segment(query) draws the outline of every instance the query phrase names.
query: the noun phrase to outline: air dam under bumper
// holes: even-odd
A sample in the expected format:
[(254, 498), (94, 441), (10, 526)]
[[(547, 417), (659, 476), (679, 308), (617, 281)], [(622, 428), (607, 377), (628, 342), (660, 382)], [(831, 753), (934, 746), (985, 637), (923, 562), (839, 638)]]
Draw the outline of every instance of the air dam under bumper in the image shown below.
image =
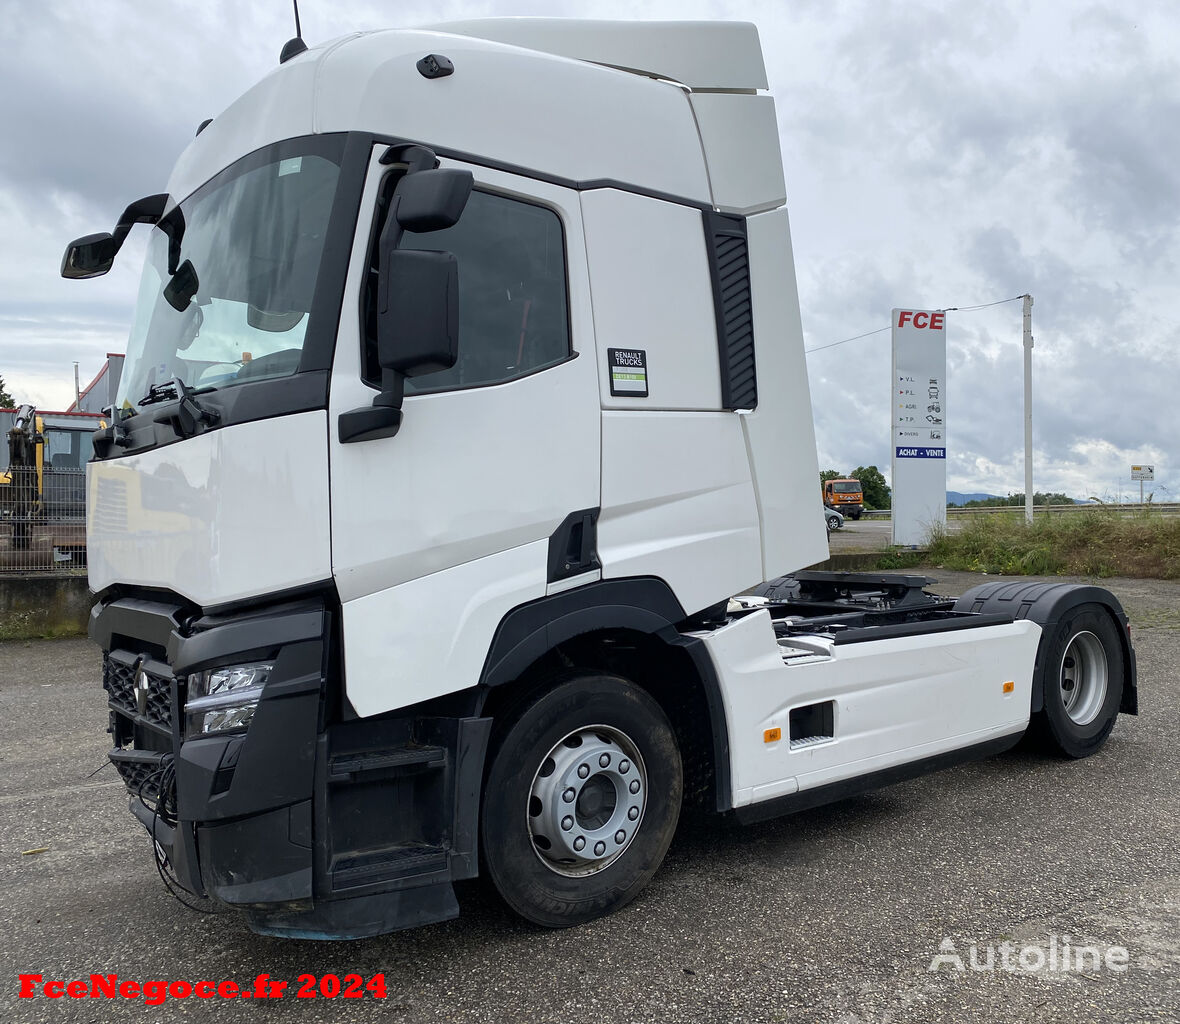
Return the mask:
[[(452, 918), (458, 913), (451, 882), (476, 875), (479, 791), (491, 720), (433, 715), (421, 707), (377, 719), (356, 720), (346, 708), (334, 670), (333, 615), (323, 600), (313, 599), (225, 616), (205, 616), (183, 605), (123, 597), (94, 607), (90, 635), (104, 648), (104, 679), (115, 746), (110, 755), (131, 791), (131, 810), (155, 838), (180, 884), (189, 891), (246, 912), (250, 926), (257, 932), (307, 938), (355, 938)], [(275, 663), (247, 730), (185, 738), (183, 715), (188, 675), (202, 670), (263, 660)], [(168, 779), (167, 765), (174, 767), (174, 781), (158, 814), (155, 784)], [(151, 701), (134, 692), (144, 679)]]

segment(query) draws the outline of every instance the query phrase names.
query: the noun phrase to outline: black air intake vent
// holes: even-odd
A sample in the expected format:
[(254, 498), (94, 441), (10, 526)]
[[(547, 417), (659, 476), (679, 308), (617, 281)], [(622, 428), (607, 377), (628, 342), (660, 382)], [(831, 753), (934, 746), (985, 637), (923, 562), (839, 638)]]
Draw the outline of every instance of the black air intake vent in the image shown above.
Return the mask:
[(744, 219), (716, 214), (704, 214), (717, 323), (722, 409), (754, 409), (757, 405), (757, 388), (748, 251)]

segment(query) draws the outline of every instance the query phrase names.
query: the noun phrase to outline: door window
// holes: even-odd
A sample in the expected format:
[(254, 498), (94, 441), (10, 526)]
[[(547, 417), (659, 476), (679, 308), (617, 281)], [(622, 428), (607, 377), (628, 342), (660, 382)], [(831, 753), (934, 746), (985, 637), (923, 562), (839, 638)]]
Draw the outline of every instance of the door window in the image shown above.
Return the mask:
[[(405, 232), (401, 248), (452, 252), (457, 257), (459, 281), (459, 356), (454, 368), (405, 380), (406, 394), (474, 387), (508, 381), (559, 364), (571, 356), (563, 227), (557, 214), (546, 207), (474, 190), (459, 222), (448, 229), (420, 234)], [(373, 316), (366, 316), (365, 382), (376, 385), (380, 379)]]

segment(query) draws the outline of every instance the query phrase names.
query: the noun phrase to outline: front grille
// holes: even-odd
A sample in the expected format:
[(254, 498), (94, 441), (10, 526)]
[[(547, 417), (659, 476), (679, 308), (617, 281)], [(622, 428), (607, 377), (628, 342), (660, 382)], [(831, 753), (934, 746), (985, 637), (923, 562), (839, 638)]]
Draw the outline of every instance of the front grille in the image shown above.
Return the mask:
[[(159, 782), (163, 776), (164, 758), (170, 758), (173, 745), (173, 678), (166, 662), (141, 653), (118, 649), (103, 654), (103, 687), (107, 692), (110, 711), (110, 730), (115, 746), (108, 754), (130, 793), (154, 804), (160, 797)], [(146, 687), (139, 687), (140, 671), (146, 681)]]
[[(109, 704), (115, 710), (133, 719), (139, 718), (170, 733), (172, 726), (172, 678), (164, 665), (124, 651), (114, 651), (104, 655), (103, 672), (103, 687), (107, 690)], [(146, 698), (142, 713), (139, 707), (139, 695), (137, 691), (137, 675), (141, 664), (146, 674), (147, 682)]]
[(148, 751), (124, 751), (116, 748), (108, 753), (109, 758), (130, 792), (152, 802), (157, 801), (159, 794), (158, 784), (162, 775), (164, 753)]

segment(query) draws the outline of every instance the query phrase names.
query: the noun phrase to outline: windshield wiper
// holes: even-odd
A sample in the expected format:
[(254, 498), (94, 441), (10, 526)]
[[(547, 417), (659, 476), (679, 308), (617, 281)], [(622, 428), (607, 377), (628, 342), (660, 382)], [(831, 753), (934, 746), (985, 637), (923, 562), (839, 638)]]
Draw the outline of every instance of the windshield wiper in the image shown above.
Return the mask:
[(196, 433), (199, 424), (211, 426), (219, 422), (220, 414), (215, 410), (209, 409), (201, 405), (194, 396), (212, 389), (191, 390), (179, 376), (175, 376), (169, 381), (151, 386), (147, 395), (137, 403), (142, 406), (179, 399), (179, 404), (156, 415), (156, 422), (170, 422), (179, 435), (186, 438)]

